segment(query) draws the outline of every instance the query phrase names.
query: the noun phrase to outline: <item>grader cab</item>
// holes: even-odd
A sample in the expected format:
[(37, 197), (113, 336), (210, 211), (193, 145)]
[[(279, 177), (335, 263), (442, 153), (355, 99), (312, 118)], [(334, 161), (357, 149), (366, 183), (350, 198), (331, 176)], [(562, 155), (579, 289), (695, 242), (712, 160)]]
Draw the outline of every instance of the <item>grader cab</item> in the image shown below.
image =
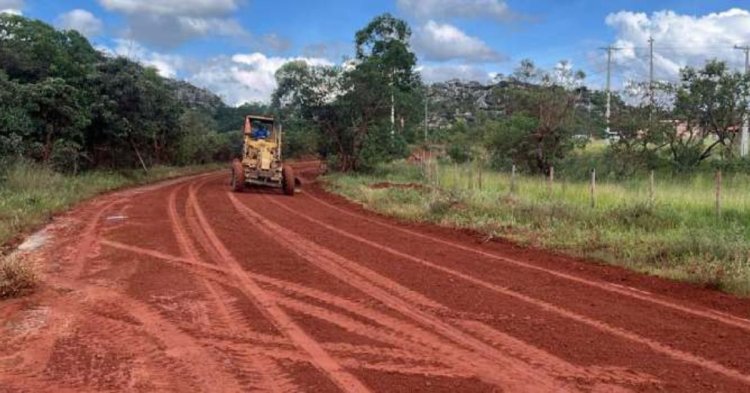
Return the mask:
[(294, 195), (295, 189), (295, 180), (292, 166), (282, 164), (282, 129), (280, 125), (276, 124), (273, 118), (260, 116), (246, 116), (243, 132), (243, 143), (242, 156), (232, 162), (232, 176), (231, 183), (233, 191), (242, 192), (249, 185), (256, 185), (282, 188), (285, 195)]

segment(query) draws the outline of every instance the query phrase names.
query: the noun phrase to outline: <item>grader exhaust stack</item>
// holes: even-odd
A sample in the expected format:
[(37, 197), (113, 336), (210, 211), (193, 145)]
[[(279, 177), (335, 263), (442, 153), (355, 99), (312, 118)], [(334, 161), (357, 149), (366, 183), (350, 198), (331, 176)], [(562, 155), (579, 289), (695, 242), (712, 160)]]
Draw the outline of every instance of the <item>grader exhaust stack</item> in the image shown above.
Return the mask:
[(242, 157), (232, 161), (232, 177), (231, 182), (233, 191), (242, 192), (247, 185), (256, 185), (282, 188), (286, 195), (294, 195), (295, 189), (295, 179), (292, 167), (288, 165), (284, 165), (282, 159), (282, 127), (270, 117), (256, 116), (246, 116), (243, 131), (243, 142)]

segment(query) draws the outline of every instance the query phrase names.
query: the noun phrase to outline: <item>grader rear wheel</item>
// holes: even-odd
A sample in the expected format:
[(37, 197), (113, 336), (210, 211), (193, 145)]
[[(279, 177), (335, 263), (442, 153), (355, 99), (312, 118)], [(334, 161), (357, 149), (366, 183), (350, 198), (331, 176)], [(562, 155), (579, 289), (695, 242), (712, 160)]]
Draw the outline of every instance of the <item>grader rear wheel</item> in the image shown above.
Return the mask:
[(284, 194), (291, 196), (293, 196), (295, 192), (295, 183), (294, 172), (291, 166), (285, 165), (282, 170), (282, 182)]
[(240, 192), (244, 191), (245, 185), (245, 178), (244, 169), (240, 160), (236, 159), (232, 161), (232, 168), (231, 187), (234, 192)]

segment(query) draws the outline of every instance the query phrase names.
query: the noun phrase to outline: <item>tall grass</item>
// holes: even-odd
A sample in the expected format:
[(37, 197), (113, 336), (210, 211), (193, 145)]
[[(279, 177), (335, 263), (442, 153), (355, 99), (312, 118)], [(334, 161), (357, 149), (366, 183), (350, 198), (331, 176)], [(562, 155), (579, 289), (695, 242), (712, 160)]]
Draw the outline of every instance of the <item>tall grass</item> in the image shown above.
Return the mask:
[(184, 167), (154, 167), (147, 174), (142, 171), (115, 172), (111, 171), (92, 171), (77, 175), (63, 175), (41, 165), (22, 161), (11, 165), (0, 171), (0, 246), (4, 245), (13, 237), (37, 227), (49, 220), (51, 216), (67, 209), (76, 203), (101, 193), (122, 187), (146, 183), (168, 178), (209, 170), (216, 167), (215, 165)]
[[(715, 206), (715, 183), (712, 173), (702, 173), (677, 177), (656, 174), (654, 196), (651, 200), (648, 174), (623, 180), (598, 182), (596, 186), (596, 206), (592, 207), (589, 181), (558, 177), (551, 186), (546, 178), (517, 175), (515, 179), (515, 191), (511, 193), (511, 173), (484, 171), (482, 175), (482, 189), (478, 188), (478, 172), (475, 166), (440, 165), (437, 171), (423, 171), (419, 167), (402, 162), (380, 167), (378, 173), (367, 175), (332, 175), (330, 184), (333, 189), (380, 212), (415, 221), (428, 221), (449, 226), (470, 228), (530, 246), (557, 250), (665, 277), (688, 281), (740, 294), (750, 295), (750, 176), (743, 174), (724, 176), (722, 191), (722, 215), (717, 217)], [(373, 189), (369, 185), (385, 180), (393, 182), (417, 182), (437, 186), (418, 189), (390, 188)]]

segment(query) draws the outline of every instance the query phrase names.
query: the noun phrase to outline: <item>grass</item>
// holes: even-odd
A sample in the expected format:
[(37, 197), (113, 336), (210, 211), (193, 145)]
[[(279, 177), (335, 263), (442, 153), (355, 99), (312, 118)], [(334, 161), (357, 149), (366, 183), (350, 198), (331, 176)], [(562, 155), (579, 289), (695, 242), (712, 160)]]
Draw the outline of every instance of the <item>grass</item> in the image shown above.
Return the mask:
[(179, 167), (154, 167), (147, 174), (142, 171), (92, 171), (74, 176), (57, 173), (41, 165), (25, 162), (18, 162), (0, 172), (0, 298), (18, 295), (32, 287), (36, 277), (33, 267), (15, 255), (3, 256), (2, 249), (8, 247), (11, 240), (43, 225), (55, 214), (67, 210), (77, 203), (102, 193), (124, 187), (144, 184), (175, 177), (197, 173), (220, 168), (216, 165), (210, 165)]
[(26, 292), (33, 290), (37, 282), (38, 277), (35, 266), (22, 258), (17, 254), (13, 254), (5, 257), (0, 257), (0, 299), (22, 295)]
[(13, 165), (0, 173), (0, 245), (4, 245), (19, 234), (27, 232), (47, 222), (54, 214), (67, 210), (75, 204), (101, 193), (124, 187), (143, 184), (218, 168), (214, 165), (179, 167), (154, 167), (147, 174), (142, 171), (91, 171), (76, 176), (60, 174), (38, 164), (22, 162)]
[[(655, 198), (651, 199), (648, 175), (624, 180), (598, 182), (596, 188), (596, 205), (592, 208), (590, 186), (588, 181), (558, 179), (551, 186), (545, 178), (517, 175), (515, 182), (515, 191), (511, 193), (511, 177), (509, 173), (483, 172), (481, 189), (477, 186), (476, 169), (468, 166), (440, 165), (436, 175), (425, 176), (421, 168), (404, 162), (381, 166), (373, 174), (357, 175), (334, 174), (329, 177), (331, 189), (376, 211), (410, 221), (426, 221), (446, 226), (475, 229), (493, 236), (505, 238), (527, 246), (556, 250), (668, 278), (691, 282), (742, 295), (750, 295), (750, 178), (745, 174), (724, 175), (721, 216), (717, 216), (715, 206), (715, 182), (712, 174), (701, 173), (677, 178), (657, 175), (655, 181)], [(374, 189), (370, 185), (385, 181), (396, 183), (424, 183), (438, 186), (420, 189), (397, 187)]]

